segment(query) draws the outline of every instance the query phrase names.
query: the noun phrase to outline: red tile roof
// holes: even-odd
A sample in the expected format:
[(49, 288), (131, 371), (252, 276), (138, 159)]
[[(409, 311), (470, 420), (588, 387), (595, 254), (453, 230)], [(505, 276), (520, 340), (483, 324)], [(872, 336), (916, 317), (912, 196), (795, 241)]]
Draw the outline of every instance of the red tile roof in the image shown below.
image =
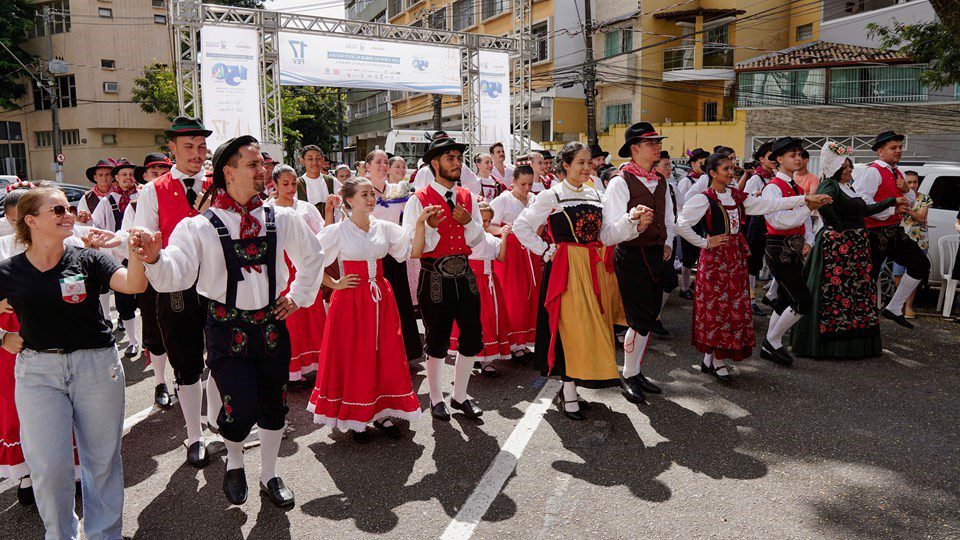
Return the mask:
[(879, 49), (861, 46), (820, 41), (810, 43), (786, 49), (750, 59), (736, 65), (736, 70), (760, 70), (790, 68), (824, 65), (853, 65), (867, 63), (891, 64), (909, 62), (911, 58), (896, 51)]

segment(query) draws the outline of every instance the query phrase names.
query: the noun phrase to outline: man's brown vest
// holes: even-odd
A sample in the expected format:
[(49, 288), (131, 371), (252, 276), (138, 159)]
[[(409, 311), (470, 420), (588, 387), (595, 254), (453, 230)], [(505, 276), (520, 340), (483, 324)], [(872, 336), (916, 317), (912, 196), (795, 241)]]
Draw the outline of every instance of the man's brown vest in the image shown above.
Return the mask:
[(629, 191), (628, 211), (638, 205), (644, 205), (654, 210), (654, 218), (651, 224), (636, 238), (621, 244), (631, 246), (663, 246), (666, 240), (667, 234), (665, 223), (665, 202), (667, 181), (662, 176), (653, 193), (648, 189), (639, 178), (624, 170), (622, 174), (627, 184)]

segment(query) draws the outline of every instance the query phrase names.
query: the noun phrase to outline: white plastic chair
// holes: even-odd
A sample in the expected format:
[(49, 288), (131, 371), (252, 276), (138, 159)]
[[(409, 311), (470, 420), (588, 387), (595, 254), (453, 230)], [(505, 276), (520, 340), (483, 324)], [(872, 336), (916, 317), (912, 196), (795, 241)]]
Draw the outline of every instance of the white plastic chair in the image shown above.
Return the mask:
[(937, 310), (942, 310), (942, 317), (950, 317), (959, 281), (951, 278), (956, 260), (957, 251), (960, 244), (960, 235), (948, 235), (940, 238), (938, 243), (940, 267), (941, 274), (943, 279), (938, 300)]

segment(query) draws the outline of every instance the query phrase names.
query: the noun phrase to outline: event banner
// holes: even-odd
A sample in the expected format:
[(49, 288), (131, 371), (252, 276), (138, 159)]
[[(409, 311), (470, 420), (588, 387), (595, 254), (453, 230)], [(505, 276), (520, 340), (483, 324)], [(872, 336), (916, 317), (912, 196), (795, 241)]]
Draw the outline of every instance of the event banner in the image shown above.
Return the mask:
[(484, 149), (497, 141), (504, 144), (507, 162), (511, 162), (511, 110), (510, 73), (511, 67), (509, 54), (491, 51), (479, 51), (479, 76), (475, 92), (479, 95), (477, 115), (478, 120), (477, 137)]
[(460, 52), (457, 48), (314, 35), (280, 32), (280, 82), (285, 85), (322, 86), (406, 91), (457, 95), (461, 94), (460, 67)]
[(230, 138), (249, 134), (262, 141), (259, 66), (258, 30), (229, 27), (204, 25), (201, 29), (201, 86), (203, 121), (205, 127), (214, 133), (206, 140), (211, 151)]

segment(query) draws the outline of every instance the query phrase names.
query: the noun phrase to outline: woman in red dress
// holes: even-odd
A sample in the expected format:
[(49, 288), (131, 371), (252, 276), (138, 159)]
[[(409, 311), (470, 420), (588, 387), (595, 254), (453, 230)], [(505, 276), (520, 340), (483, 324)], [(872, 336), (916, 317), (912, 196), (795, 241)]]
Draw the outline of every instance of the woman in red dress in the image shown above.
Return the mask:
[[(324, 227), (319, 236), (326, 261), (330, 263), (339, 258), (347, 284), (332, 294), (316, 383), (308, 407), (316, 422), (343, 431), (351, 431), (358, 443), (370, 440), (365, 428), (371, 423), (392, 438), (400, 438), (400, 429), (392, 420), (417, 420), (421, 413), (418, 398), (412, 387), (396, 300), (392, 288), (383, 273), (383, 258), (389, 254), (399, 261), (405, 260), (410, 252), (411, 240), (402, 226), (371, 216), (378, 199), (371, 182), (364, 178), (352, 178), (342, 185), (341, 196), (350, 215), (346, 220)], [(437, 212), (425, 210), (420, 220), (418, 233), (423, 235), (423, 222)]]
[[(749, 250), (741, 230), (746, 215), (763, 215), (804, 205), (814, 209), (831, 199), (826, 196), (813, 195), (767, 199), (756, 197), (729, 186), (734, 180), (734, 165), (731, 159), (721, 154), (713, 154), (707, 158), (704, 168), (710, 179), (710, 185), (704, 193), (688, 194), (677, 223), (677, 231), (687, 242), (701, 249), (694, 296), (692, 344), (705, 355), (700, 370), (726, 382), (732, 381), (726, 361), (738, 361), (751, 356), (755, 341), (750, 300), (747, 261)], [(694, 230), (694, 226), (706, 233), (705, 238)]]

